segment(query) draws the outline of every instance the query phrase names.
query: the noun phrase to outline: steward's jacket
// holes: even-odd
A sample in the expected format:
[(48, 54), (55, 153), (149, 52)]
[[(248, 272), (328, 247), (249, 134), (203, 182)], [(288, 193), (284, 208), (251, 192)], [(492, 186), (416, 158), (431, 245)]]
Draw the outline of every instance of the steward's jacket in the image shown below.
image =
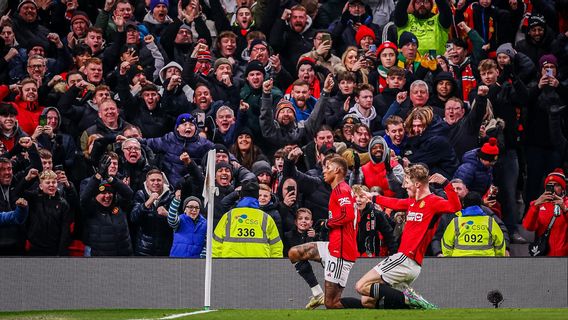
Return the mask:
[(442, 251), (444, 256), (504, 256), (506, 248), (503, 233), (495, 220), (491, 217), (486, 215), (479, 206), (470, 206), (457, 213), (458, 217), (454, 218), (445, 230), (442, 241)]
[(258, 200), (253, 198), (245, 197), (237, 205), (237, 207), (224, 214), (214, 230), (212, 248), (212, 253), (213, 257), (227, 258), (279, 258), (283, 257), (283, 245), (278, 230), (274, 221), (268, 214), (258, 209)]

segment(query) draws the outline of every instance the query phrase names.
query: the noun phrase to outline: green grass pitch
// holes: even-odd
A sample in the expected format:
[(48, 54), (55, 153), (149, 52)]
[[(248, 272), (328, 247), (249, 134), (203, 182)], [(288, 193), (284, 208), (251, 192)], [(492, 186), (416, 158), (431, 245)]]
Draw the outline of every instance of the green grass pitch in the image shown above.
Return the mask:
[[(267, 319), (276, 320), (284, 319), (291, 320), (306, 320), (310, 319), (325, 320), (348, 319), (383, 319), (387, 320), (410, 319), (414, 320), (431, 319), (435, 320), (446, 319), (479, 320), (483, 319), (494, 320), (531, 320), (568, 319), (568, 309), (448, 309), (428, 311), (414, 310), (317, 310), (310, 311), (302, 310), (257, 310), (219, 310), (207, 313), (186, 316), (175, 319), (214, 320), (263, 320)], [(42, 311), (16, 312), (0, 312), (0, 319), (37, 320), (79, 320), (84, 319), (99, 320), (158, 319), (176, 314), (188, 313), (195, 310), (148, 309), (138, 310), (127, 309), (111, 310), (95, 310)]]

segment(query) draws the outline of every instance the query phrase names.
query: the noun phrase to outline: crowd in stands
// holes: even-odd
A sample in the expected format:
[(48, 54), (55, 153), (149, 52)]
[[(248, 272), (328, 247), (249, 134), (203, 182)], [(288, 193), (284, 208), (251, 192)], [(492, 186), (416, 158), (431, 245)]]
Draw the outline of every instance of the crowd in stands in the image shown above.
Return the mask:
[[(262, 210), (271, 231), (271, 245), (281, 241), (268, 257), (286, 256), (288, 248), (301, 243), (326, 239), (325, 222), (331, 189), (323, 180), (322, 167), (327, 156), (339, 153), (349, 164), (348, 182), (354, 188), (360, 217), (358, 246), (361, 257), (387, 256), (396, 252), (407, 212), (393, 212), (372, 204), (361, 190), (401, 198), (408, 197), (402, 185), (405, 167), (423, 162), (432, 174), (450, 180), (465, 208), (460, 212), (442, 216), (428, 254), (435, 256), (480, 255), (508, 255), (511, 243), (525, 243), (519, 225), (539, 236), (549, 232), (547, 255), (568, 256), (568, 201), (564, 171), (568, 156), (568, 0), (92, 0), (25, 0), (0, 2), (0, 256), (148, 256), (203, 257), (207, 220), (202, 196), (208, 150), (216, 149), (214, 227), (224, 222), (233, 207), (246, 219), (242, 198), (247, 198), (246, 207)], [(488, 227), (491, 239), (476, 249), (462, 242), (482, 242), (462, 228), (470, 222)], [(438, 178), (430, 186), (439, 195), (445, 196)]]

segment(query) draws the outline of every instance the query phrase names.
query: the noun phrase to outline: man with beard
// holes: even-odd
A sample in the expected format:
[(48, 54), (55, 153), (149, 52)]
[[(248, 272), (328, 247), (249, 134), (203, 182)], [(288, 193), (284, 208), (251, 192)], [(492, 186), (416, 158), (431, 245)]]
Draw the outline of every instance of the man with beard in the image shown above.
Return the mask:
[(281, 54), (282, 65), (288, 70), (293, 70), (296, 63), (302, 54), (309, 52), (312, 48), (312, 39), (314, 36), (314, 31), (311, 27), (311, 21), (306, 12), (306, 8), (301, 5), (296, 5), (289, 9), (284, 9), (281, 18), (275, 21), (269, 37), (271, 46), (276, 52)]
[(290, 101), (294, 107), (297, 121), (307, 120), (312, 112), (314, 108), (317, 101), (315, 97), (310, 94), (309, 85), (308, 83), (302, 80), (298, 79), (292, 84), (291, 97)]
[(433, 80), (434, 94), (430, 98), (427, 104), (435, 109), (439, 110), (444, 109), (444, 106), (448, 99), (452, 97), (456, 97), (458, 91), (457, 84), (451, 72), (440, 72), (435, 76)]
[(21, 83), (21, 91), (20, 95), (16, 97), (15, 104), (18, 111), (17, 117), (18, 123), (23, 131), (29, 135), (31, 135), (39, 124), (39, 117), (45, 107), (39, 105), (38, 98), (38, 86), (35, 80), (26, 77)]
[(545, 18), (541, 15), (535, 14), (530, 17), (528, 21), (528, 26), (526, 29), (525, 39), (522, 40), (516, 43), (515, 48), (529, 57), (536, 66), (538, 64), (540, 57), (550, 52), (551, 54), (554, 40), (554, 31), (549, 27), (547, 25)]
[(298, 121), (295, 109), (291, 102), (286, 100), (281, 100), (277, 105), (274, 112), (272, 105), (272, 93), (273, 80), (268, 80), (263, 83), (263, 93), (260, 118), (260, 125), (263, 137), (269, 141), (272, 146), (281, 147), (287, 144), (297, 144), (313, 137), (315, 132), (321, 125), (323, 121), (326, 106), (329, 100), (329, 96), (333, 87), (334, 83), (331, 73), (326, 79), (324, 85), (323, 96), (316, 104), (313, 111), (306, 120)]
[(391, 158), (390, 149), (383, 137), (377, 136), (372, 138), (368, 146), (368, 150), (370, 157), (370, 161), (365, 164), (358, 170), (354, 170), (350, 179), (350, 184), (361, 184), (371, 188), (377, 186), (381, 188), (383, 195), (394, 197), (400, 189), (404, 174), (402, 165), (398, 163), (398, 161)]
[(247, 46), (246, 35), (252, 31), (259, 30), (256, 24), (250, 7), (246, 6), (240, 6), (235, 13), (235, 21), (232, 25), (226, 15), (220, 0), (209, 0), (210, 8), (211, 18), (215, 23), (215, 27), (218, 33), (225, 31), (232, 31), (237, 37), (237, 52), (243, 52)]
[(348, 148), (341, 152), (341, 156), (346, 160), (350, 168), (354, 168), (354, 170), (358, 170), (360, 166), (365, 164), (370, 161), (370, 155), (368, 151), (368, 147), (372, 134), (368, 126), (363, 123), (358, 123), (353, 126), (353, 133), (352, 140), (347, 143)]
[[(410, 32), (417, 36), (418, 41), (421, 45), (419, 51), (422, 56), (431, 50), (435, 50), (436, 54), (441, 54), (445, 52), (445, 45), (448, 39), (448, 32), (453, 20), (453, 16), (448, 2), (444, 0), (435, 0), (438, 11), (435, 15), (432, 11), (433, 5), (433, 0), (402, 0), (396, 3), (394, 14), (394, 22), (397, 28), (398, 36), (405, 32)], [(412, 1), (413, 13), (408, 14), (407, 10), (411, 1)]]
[[(16, 193), (21, 195), (29, 202), (29, 215), (27, 223), (27, 237), (30, 244), (28, 254), (34, 256), (63, 256), (68, 255), (67, 247), (71, 241), (70, 230), (73, 219), (73, 215), (67, 202), (59, 193), (57, 187), (57, 175), (51, 170), (45, 170), (40, 174), (37, 169), (30, 169), (25, 177), (16, 188)], [(31, 188), (39, 176), (39, 192)]]

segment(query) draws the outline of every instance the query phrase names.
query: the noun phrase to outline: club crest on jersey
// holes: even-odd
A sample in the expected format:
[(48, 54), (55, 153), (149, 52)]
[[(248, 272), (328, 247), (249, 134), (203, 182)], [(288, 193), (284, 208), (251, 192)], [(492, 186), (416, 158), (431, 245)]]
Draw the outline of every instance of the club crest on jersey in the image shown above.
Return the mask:
[(412, 221), (421, 222), (423, 218), (423, 213), (408, 212), (407, 219), (405, 220), (410, 221)]
[(420, 204), (419, 203), (419, 208), (424, 208), (425, 204), (426, 203), (422, 200)]
[(350, 199), (347, 197), (343, 197), (338, 200), (340, 206), (347, 205), (347, 204), (351, 204)]

